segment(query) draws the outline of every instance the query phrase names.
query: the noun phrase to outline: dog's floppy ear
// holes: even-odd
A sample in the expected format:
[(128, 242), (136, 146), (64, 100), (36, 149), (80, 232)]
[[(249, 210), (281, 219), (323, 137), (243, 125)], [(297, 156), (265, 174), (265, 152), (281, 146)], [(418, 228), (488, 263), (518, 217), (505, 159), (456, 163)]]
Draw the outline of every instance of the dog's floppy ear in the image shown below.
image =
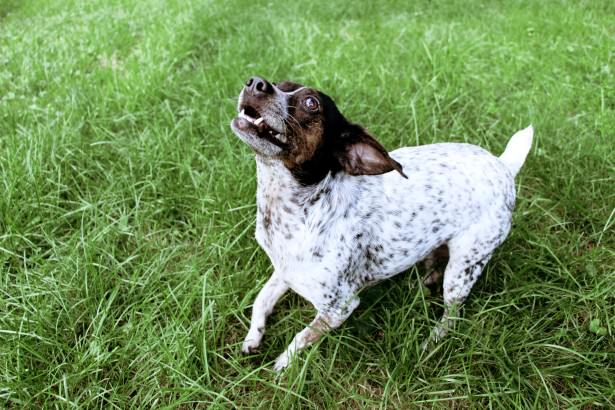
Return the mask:
[(351, 129), (341, 134), (341, 143), (335, 155), (341, 166), (349, 175), (377, 175), (389, 172), (394, 170), (400, 173), (403, 177), (407, 178), (402, 169), (401, 164), (391, 158), (383, 146), (374, 138), (359, 126), (352, 126)]

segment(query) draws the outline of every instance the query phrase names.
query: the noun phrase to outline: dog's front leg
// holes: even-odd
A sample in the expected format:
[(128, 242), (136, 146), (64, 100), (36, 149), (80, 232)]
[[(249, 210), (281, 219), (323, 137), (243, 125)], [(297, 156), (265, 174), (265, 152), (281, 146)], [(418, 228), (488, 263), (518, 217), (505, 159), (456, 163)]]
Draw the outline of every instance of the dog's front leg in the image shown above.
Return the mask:
[(288, 286), (280, 278), (275, 272), (266, 283), (257, 296), (253, 305), (250, 328), (242, 346), (242, 352), (247, 354), (256, 350), (259, 346), (265, 331), (265, 325), (267, 317), (271, 314), (273, 308), (282, 295), (288, 290)]
[(319, 339), (327, 332), (340, 326), (350, 315), (359, 304), (359, 300), (356, 296), (341, 309), (329, 313), (318, 312), (314, 320), (305, 328), (295, 336), (287, 348), (276, 360), (274, 367), (275, 371), (279, 372), (288, 366), (294, 355), (299, 351), (309, 346)]

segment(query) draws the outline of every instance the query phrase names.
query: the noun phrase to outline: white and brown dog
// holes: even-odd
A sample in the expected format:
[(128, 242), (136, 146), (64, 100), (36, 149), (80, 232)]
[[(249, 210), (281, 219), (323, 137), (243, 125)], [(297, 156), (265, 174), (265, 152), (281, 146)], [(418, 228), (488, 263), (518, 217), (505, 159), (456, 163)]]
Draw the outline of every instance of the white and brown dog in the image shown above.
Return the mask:
[(258, 182), (256, 239), (272, 261), (274, 272), (254, 301), (250, 328), (242, 347), (243, 352), (250, 353), (260, 345), (265, 329), (265, 320), (281, 296), (290, 288), (309, 301), (317, 311), (315, 319), (297, 335), (275, 364), (276, 371), (286, 367), (295, 352), (313, 343), (327, 331), (341, 325), (359, 304), (358, 294), (361, 289), (402, 272), (418, 262), (446, 248), (450, 256), (443, 277), (444, 316), (427, 341), (436, 341), (446, 333), (454, 306), (464, 301), (494, 251), (505, 239), (510, 229), (515, 199), (514, 179), (531, 148), (533, 131), (531, 126), (515, 134), (499, 158), (477, 146), (457, 143), (445, 143), (399, 149), (389, 153), (362, 127), (348, 121), (338, 110), (331, 98), (321, 92), (292, 82), (272, 83), (254, 76), (246, 84), (238, 99), (238, 115), (231, 123), (233, 132), (256, 152)]

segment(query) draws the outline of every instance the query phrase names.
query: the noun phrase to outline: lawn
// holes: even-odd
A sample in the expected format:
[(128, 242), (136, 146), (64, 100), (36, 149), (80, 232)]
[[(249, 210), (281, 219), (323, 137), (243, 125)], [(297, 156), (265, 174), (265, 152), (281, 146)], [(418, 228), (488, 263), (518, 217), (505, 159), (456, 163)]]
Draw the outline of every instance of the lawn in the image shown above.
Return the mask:
[[(160, 0), (0, 0), (0, 408), (349, 408), (611, 408), (615, 406), (615, 10), (613, 0), (580, 1), (376, 2), (316, 0), (303, 2)], [(290, 79), (320, 88), (333, 97), (347, 117), (366, 126), (388, 148), (457, 140), (475, 143), (499, 154), (512, 133), (532, 123), (536, 129), (534, 146), (517, 180), (518, 198), (511, 235), (494, 255), (463, 309), (455, 330), (428, 355), (419, 346), (442, 313), (441, 295), (431, 293), (419, 284), (422, 268), (414, 268), (361, 294), (362, 303), (345, 325), (300, 355), (294, 366), (277, 378), (271, 362), (314, 314), (310, 306), (294, 294), (286, 295), (272, 316), (261, 352), (247, 357), (240, 354), (240, 344), (248, 329), (251, 302), (271, 272), (270, 262), (255, 242), (255, 167), (252, 153), (228, 128), (243, 81), (255, 73), (274, 80)]]

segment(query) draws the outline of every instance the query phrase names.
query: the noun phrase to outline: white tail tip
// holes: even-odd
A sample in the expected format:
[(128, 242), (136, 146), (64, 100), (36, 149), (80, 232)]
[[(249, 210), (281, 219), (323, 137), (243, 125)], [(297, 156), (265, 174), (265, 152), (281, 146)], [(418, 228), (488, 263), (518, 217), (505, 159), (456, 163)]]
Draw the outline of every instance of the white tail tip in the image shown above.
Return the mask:
[(528, 127), (514, 134), (508, 143), (504, 152), (499, 158), (507, 165), (514, 177), (518, 173), (523, 164), (532, 145), (533, 136), (534, 130), (532, 125), (529, 125)]

